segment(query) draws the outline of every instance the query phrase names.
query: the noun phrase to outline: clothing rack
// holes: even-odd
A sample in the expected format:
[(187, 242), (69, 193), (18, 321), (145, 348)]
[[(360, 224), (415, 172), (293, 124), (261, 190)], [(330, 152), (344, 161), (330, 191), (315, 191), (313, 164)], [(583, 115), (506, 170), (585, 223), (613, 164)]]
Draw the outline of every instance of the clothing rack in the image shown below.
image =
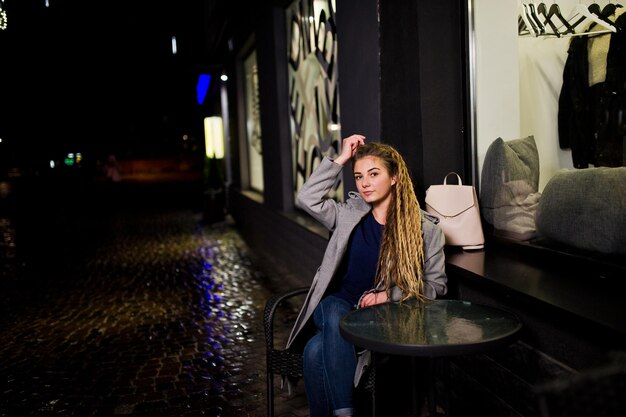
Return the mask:
[(602, 8), (596, 3), (586, 4), (580, 3), (573, 7), (567, 18), (562, 14), (560, 6), (556, 0), (551, 3), (539, 2), (532, 0), (521, 0), (518, 10), (518, 36), (551, 37), (592, 36), (605, 33), (615, 33), (617, 30), (611, 19), (617, 9), (624, 6), (610, 1)]

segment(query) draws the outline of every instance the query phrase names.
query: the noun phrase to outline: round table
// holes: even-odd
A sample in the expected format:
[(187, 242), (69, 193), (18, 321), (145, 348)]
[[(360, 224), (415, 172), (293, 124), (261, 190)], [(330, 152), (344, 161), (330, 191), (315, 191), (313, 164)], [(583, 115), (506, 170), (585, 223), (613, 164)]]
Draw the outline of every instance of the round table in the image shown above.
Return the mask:
[[(386, 303), (355, 310), (347, 314), (340, 322), (340, 330), (343, 337), (355, 345), (379, 353), (430, 358), (430, 367), (429, 403), (431, 416), (435, 415), (436, 406), (435, 367), (435, 359), (464, 355), (481, 353), (511, 344), (518, 336), (523, 324), (516, 315), (502, 309), (460, 300), (438, 300), (419, 302), (415, 299), (402, 302)], [(449, 404), (445, 404), (446, 411), (449, 415)]]

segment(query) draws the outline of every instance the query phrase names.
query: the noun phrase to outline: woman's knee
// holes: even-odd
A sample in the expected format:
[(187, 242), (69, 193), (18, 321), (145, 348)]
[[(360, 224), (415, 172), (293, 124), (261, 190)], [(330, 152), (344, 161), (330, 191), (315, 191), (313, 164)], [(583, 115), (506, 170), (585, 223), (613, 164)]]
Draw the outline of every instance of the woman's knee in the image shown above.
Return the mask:
[(319, 316), (317, 321), (321, 321), (325, 325), (338, 326), (340, 321), (346, 313), (347, 314), (351, 309), (351, 308), (348, 302), (336, 297), (331, 296), (324, 299), (319, 305), (320, 309), (321, 319)]
[(312, 367), (320, 367), (322, 360), (323, 346), (322, 339), (318, 333), (310, 339), (305, 346), (303, 353), (303, 364), (305, 369)]

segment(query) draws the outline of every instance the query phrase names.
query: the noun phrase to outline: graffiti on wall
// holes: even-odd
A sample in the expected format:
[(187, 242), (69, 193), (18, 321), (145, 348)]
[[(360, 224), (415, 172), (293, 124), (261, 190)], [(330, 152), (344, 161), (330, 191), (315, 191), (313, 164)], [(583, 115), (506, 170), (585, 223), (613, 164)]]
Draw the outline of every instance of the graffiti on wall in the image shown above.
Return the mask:
[[(296, 194), (304, 182), (325, 156), (335, 157), (340, 149), (341, 142), (337, 64), (337, 43), (334, 1), (322, 0), (295, 0), (287, 10), (288, 66), (291, 134), (293, 158), (294, 190)], [(340, 177), (331, 192), (331, 197), (341, 200), (343, 196), (343, 185)]]

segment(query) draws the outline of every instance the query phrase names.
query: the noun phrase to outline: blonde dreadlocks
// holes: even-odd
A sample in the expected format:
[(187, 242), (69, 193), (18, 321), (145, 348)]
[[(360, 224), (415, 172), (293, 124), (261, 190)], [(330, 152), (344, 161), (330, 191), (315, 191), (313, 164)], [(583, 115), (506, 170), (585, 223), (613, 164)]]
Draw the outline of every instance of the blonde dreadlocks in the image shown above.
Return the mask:
[(402, 290), (403, 300), (414, 297), (420, 300), (424, 300), (422, 270), (424, 262), (424, 253), (421, 223), (421, 211), (405, 161), (399, 153), (392, 147), (385, 144), (371, 142), (358, 147), (353, 158), (353, 163), (366, 156), (378, 157), (385, 166), (390, 176), (396, 176), (396, 183), (392, 190), (392, 198), (384, 228), (375, 278), (376, 283), (383, 282), (387, 291), (394, 284)]

